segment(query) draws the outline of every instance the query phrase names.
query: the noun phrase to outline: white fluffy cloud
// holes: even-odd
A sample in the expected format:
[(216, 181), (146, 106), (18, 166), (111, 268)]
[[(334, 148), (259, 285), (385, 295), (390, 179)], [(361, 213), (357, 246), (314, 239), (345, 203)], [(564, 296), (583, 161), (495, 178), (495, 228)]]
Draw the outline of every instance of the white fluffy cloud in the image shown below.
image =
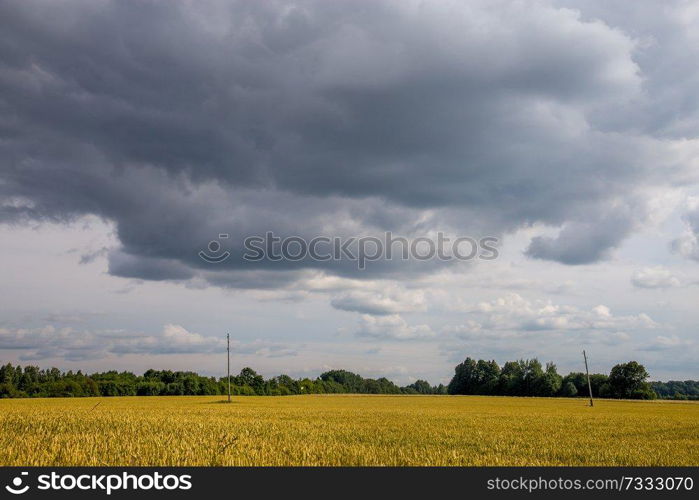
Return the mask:
[(359, 321), (359, 327), (356, 333), (357, 336), (378, 339), (403, 340), (413, 340), (430, 338), (435, 336), (434, 332), (428, 325), (422, 324), (413, 326), (409, 325), (401, 316), (397, 314), (378, 316), (374, 316), (367, 314), (361, 314)]
[(473, 319), (462, 325), (449, 327), (450, 331), (464, 334), (475, 333), (487, 335), (489, 331), (503, 331), (524, 332), (552, 330), (556, 331), (587, 330), (621, 331), (632, 329), (642, 329), (657, 328), (658, 324), (646, 314), (615, 316), (606, 305), (598, 305), (588, 310), (582, 310), (573, 306), (557, 305), (550, 301), (531, 301), (514, 292), (488, 302), (481, 302), (466, 310)]
[(669, 288), (675, 288), (681, 286), (681, 282), (679, 278), (674, 275), (670, 270), (661, 266), (654, 267), (647, 267), (633, 273), (631, 280), (632, 284), (638, 288), (658, 289)]
[(360, 291), (356, 290), (341, 294), (331, 300), (332, 306), (339, 310), (351, 311), (374, 315), (393, 314), (407, 312), (424, 311), (426, 307), (424, 292), (420, 290), (415, 291), (403, 290), (395, 287), (391, 287), (383, 291)]

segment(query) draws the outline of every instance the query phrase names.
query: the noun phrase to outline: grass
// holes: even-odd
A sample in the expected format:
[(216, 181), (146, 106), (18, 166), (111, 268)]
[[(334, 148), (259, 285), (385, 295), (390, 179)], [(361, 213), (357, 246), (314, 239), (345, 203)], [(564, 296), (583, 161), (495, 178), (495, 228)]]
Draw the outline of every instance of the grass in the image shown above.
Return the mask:
[(220, 404), (222, 397), (148, 397), (0, 400), (0, 465), (45, 466), (76, 465), (309, 465), (448, 465), (699, 465), (699, 403), (597, 400), (595, 408), (588, 408), (584, 399), (556, 399), (485, 397), (327, 395), (283, 397), (236, 397), (231, 404)]

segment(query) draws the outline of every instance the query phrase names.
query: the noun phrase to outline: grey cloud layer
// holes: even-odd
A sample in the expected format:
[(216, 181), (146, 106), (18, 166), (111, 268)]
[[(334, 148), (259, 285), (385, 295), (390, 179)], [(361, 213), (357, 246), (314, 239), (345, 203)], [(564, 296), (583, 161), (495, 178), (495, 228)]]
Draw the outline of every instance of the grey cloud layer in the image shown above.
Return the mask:
[[(111, 274), (151, 280), (189, 280), (196, 277), (220, 286), (273, 288), (302, 277), (302, 269), (312, 267), (343, 276), (357, 274), (354, 263), (260, 263), (252, 274), (241, 259), (240, 241), (233, 242), (233, 258), (213, 271), (197, 258), (196, 253), (221, 231), (243, 236), (272, 230), (281, 235), (366, 234), (382, 229), (410, 235), (440, 226), (463, 232), (498, 234), (536, 223), (564, 227), (557, 238), (535, 237), (527, 252), (531, 257), (578, 265), (602, 259), (647, 217), (647, 187), (692, 180), (686, 169), (693, 142), (677, 143), (692, 129), (672, 122), (693, 123), (698, 109), (689, 88), (658, 71), (655, 64), (692, 32), (677, 15), (681, 4), (651, 14), (664, 20), (635, 26), (611, 10), (608, 16), (582, 14), (547, 3), (355, 1), (259, 2), (58, 1), (49, 3), (13, 0), (0, 4), (0, 221), (31, 219), (63, 220), (92, 213), (114, 222), (121, 247), (110, 253)], [(372, 263), (370, 270), (391, 275), (431, 271), (439, 264)], [(363, 310), (367, 300), (349, 297), (337, 301), (337, 308)], [(640, 109), (645, 111), (643, 126), (631, 127)], [(643, 40), (651, 35), (656, 42), (649, 50)], [(389, 303), (381, 312), (396, 312)], [(264, 275), (270, 269), (287, 272)]]
[[(49, 358), (61, 358), (69, 360), (99, 359), (108, 355), (122, 355), (139, 354), (154, 355), (177, 354), (203, 354), (220, 353), (226, 349), (225, 341), (220, 338), (204, 336), (198, 333), (191, 332), (179, 325), (167, 324), (160, 335), (135, 335), (122, 331), (101, 331), (75, 330), (69, 327), (57, 328), (52, 325), (35, 329), (14, 329), (0, 328), (0, 350), (22, 350), (21, 360), (39, 360)], [(269, 357), (292, 356), (297, 353), (291, 346), (278, 343), (259, 340), (245, 343), (234, 341), (232, 347), (240, 355), (251, 355)]]
[(699, 261), (699, 198), (690, 199), (685, 213), (683, 217), (686, 229), (683, 235), (673, 241), (671, 245), (672, 249), (677, 253), (692, 260)]

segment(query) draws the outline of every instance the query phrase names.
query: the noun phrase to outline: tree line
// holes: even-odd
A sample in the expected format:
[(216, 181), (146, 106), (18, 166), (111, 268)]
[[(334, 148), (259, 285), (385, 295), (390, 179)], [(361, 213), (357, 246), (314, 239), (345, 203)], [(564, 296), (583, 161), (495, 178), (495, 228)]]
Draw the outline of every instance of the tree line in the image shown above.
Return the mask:
[[(553, 397), (589, 397), (586, 375), (577, 371), (561, 377), (553, 363), (548, 363), (544, 366), (536, 359), (507, 362), (501, 367), (494, 361), (468, 359), (456, 366), (454, 376), (449, 384), (433, 386), (423, 379), (401, 388), (386, 378), (366, 378), (345, 370), (330, 370), (313, 379), (305, 378), (295, 379), (285, 374), (266, 379), (248, 366), (231, 378), (231, 394), (236, 395), (281, 395), (350, 393), (367, 394), (462, 394)], [(137, 396), (164, 395), (227, 395), (228, 381), (226, 377), (206, 377), (190, 371), (150, 370), (139, 376), (131, 372), (111, 371), (85, 374), (81, 371), (61, 371), (56, 368), (42, 369), (36, 366), (14, 366), (8, 363), (0, 367), (0, 398), (25, 397)], [(653, 399), (657, 397), (669, 399), (699, 399), (699, 381), (647, 382), (648, 374), (644, 367), (635, 361), (615, 365), (609, 374), (590, 374), (593, 397), (605, 398)]]
[[(455, 367), (455, 374), (447, 388), (449, 394), (555, 397), (589, 397), (590, 391), (586, 374), (579, 372), (572, 372), (565, 376), (558, 374), (556, 365), (550, 361), (544, 366), (536, 359), (512, 361), (507, 362), (501, 367), (494, 361), (467, 359)], [(590, 374), (590, 385), (593, 397), (633, 399), (654, 399), (658, 397), (669, 397), (667, 393), (657, 392), (651, 384), (646, 381), (649, 375), (645, 368), (635, 361), (615, 365), (608, 374)]]
[(689, 380), (685, 381), (653, 382), (650, 383), (653, 390), (657, 393), (660, 398), (666, 399), (689, 400), (699, 400), (699, 381)]
[[(87, 375), (79, 371), (62, 372), (56, 368), (42, 369), (36, 366), (15, 366), (8, 364), (0, 367), (0, 398), (29, 397), (141, 396), (164, 395), (222, 395), (228, 392), (228, 377), (206, 377), (190, 371), (150, 370), (139, 376), (129, 372), (109, 371)], [(276, 395), (347, 393), (374, 394), (446, 394), (446, 386), (433, 387), (421, 379), (405, 387), (400, 387), (384, 377), (378, 379), (366, 378), (345, 370), (330, 370), (313, 379), (308, 378), (294, 379), (286, 374), (266, 379), (247, 366), (236, 376), (231, 376), (231, 394), (236, 395)]]

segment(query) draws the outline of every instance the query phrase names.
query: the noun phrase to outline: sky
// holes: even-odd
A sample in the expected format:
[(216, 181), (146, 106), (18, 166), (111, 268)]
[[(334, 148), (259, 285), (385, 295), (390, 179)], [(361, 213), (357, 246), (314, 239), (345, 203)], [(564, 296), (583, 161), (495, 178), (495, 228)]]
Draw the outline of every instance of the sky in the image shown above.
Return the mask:
[[(234, 370), (249, 365), (264, 375), (315, 376), (333, 367), (407, 384), (421, 377), (434, 384), (449, 382), (454, 366), (467, 356), (499, 361), (532, 358), (555, 362), (562, 373), (583, 370), (582, 349), (587, 351), (593, 372), (607, 372), (614, 364), (634, 359), (645, 365), (653, 380), (699, 379), (699, 97), (699, 7), (696, 2), (323, 0), (303, 1), (8, 0), (0, 3), (0, 361), (87, 371), (177, 369), (222, 376), (225, 370), (225, 334), (231, 333)], [(400, 235), (408, 239), (448, 237), (497, 238), (498, 258), (462, 260), (376, 259), (362, 269), (353, 261), (245, 259), (244, 238), (269, 233), (290, 238)], [(201, 251), (228, 256), (216, 264), (200, 258)]]

